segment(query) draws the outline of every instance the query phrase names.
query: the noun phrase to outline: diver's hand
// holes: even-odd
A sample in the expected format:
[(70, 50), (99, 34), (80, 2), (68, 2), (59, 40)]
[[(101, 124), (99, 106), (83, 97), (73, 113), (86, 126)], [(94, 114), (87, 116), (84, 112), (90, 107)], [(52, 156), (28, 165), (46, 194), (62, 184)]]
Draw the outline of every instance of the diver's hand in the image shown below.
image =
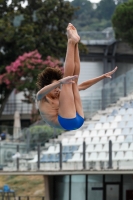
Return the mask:
[(66, 84), (75, 83), (75, 81), (74, 80), (78, 78), (78, 75), (73, 75), (75, 76), (68, 76), (60, 80), (60, 84)]
[(117, 69), (117, 67), (115, 67), (115, 69), (109, 72), (104, 74), (105, 78), (112, 78), (112, 76), (110, 75), (114, 74)]

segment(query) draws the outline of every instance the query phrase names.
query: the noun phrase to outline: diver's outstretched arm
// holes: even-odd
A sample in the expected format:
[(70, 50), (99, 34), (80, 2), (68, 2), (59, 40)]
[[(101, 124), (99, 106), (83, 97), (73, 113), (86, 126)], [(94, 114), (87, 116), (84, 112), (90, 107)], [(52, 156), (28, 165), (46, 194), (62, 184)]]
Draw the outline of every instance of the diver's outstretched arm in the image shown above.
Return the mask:
[(55, 82), (44, 87), (39, 91), (38, 91), (37, 95), (37, 99), (38, 101), (42, 99), (50, 92), (54, 89), (58, 87), (62, 84), (71, 84), (76, 82), (74, 80), (78, 78), (78, 76), (76, 75), (73, 76), (69, 76), (61, 79), (56, 82)]
[(98, 77), (95, 78), (84, 82), (79, 85), (78, 86), (79, 91), (82, 90), (84, 90), (90, 87), (100, 81), (104, 79), (105, 78), (113, 78), (110, 76), (114, 73), (116, 73), (114, 72), (118, 69), (117, 68), (116, 66), (115, 69)]

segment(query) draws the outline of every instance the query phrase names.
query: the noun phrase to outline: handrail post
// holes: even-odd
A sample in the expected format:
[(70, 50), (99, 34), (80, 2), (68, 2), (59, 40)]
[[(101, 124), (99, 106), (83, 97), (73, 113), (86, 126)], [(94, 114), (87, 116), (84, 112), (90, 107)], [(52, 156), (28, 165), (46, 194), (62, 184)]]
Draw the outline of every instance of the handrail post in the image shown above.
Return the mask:
[(103, 85), (102, 92), (102, 110), (106, 109), (105, 108), (105, 100), (104, 91), (104, 87)]
[(60, 141), (60, 169), (62, 169), (62, 143)]
[(40, 144), (38, 144), (37, 149), (38, 158), (37, 165), (38, 171), (40, 168)]
[(85, 158), (86, 145), (85, 141), (83, 141), (83, 169), (86, 169), (86, 156)]
[(109, 140), (109, 169), (113, 168), (112, 167), (112, 142), (113, 141)]
[[(17, 157), (17, 172), (19, 169), (19, 157)], [(17, 151), (19, 154), (19, 145), (17, 145)]]
[(124, 97), (128, 96), (127, 95), (127, 91), (126, 80), (126, 76), (124, 76)]

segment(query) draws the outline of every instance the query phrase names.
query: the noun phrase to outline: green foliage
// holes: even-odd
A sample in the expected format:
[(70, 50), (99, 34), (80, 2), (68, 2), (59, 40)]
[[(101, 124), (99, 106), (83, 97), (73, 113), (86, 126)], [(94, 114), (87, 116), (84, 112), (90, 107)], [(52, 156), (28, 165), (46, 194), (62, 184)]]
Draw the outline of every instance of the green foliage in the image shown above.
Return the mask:
[(79, 8), (75, 12), (74, 18), (72, 22), (77, 28), (80, 31), (100, 31), (108, 27), (110, 27), (112, 26), (111, 22), (111, 18), (117, 5), (126, 1), (128, 0), (102, 0), (98, 3), (94, 5), (89, 1), (87, 0), (73, 0), (71, 3), (73, 6)]
[(112, 18), (112, 22), (115, 33), (117, 39), (121, 39), (126, 42), (130, 44), (133, 48), (133, 0), (129, 0), (129, 1), (122, 4), (118, 5)]
[[(74, 8), (70, 4), (69, 2), (65, 2), (62, 0), (52, 0), (38, 1), (36, 0), (32, 1), (28, 1), (28, 4), (26, 8), (21, 7), (20, 0), (16, 1), (13, 1), (8, 8), (3, 0), (0, 3), (1, 8), (4, 4), (6, 8), (1, 10), (0, 29), (0, 45), (3, 49), (5, 53), (1, 54), (3, 62), (7, 64), (16, 59), (20, 55), (26, 52), (32, 51), (36, 49), (40, 52), (44, 59), (49, 55), (56, 57), (61, 57), (65, 55), (66, 49), (66, 37), (65, 32), (67, 24), (71, 21), (74, 12)], [(15, 5), (18, 9), (14, 12)], [(8, 12), (5, 14), (5, 9)]]
[(98, 4), (97, 6), (96, 13), (98, 19), (103, 19), (110, 20), (114, 11), (116, 6), (114, 0), (108, 0), (110, 1), (106, 0), (101, 0)]
[(50, 126), (45, 124), (46, 125), (35, 125), (25, 129), (23, 135), (24, 133), (26, 139), (28, 134), (29, 135), (30, 133), (30, 144), (34, 144), (35, 143), (36, 145), (37, 141), (39, 143), (44, 143), (51, 138), (55, 137), (64, 132), (64, 130), (60, 129), (55, 129)]
[(28, 1), (28, 5), (24, 8), (21, 6), (22, 0), (13, 0), (11, 4), (7, 7), (7, 0), (1, 0), (0, 3), (0, 47), (3, 51), (0, 52), (1, 65), (6, 65), (15, 60), (18, 56), (23, 54), (24, 52), (28, 52), (37, 49), (44, 59), (49, 55), (59, 58), (64, 56), (66, 51), (66, 28), (67, 24), (71, 21), (75, 8), (72, 7), (70, 3), (63, 0), (46, 0), (44, 1), (40, 0)]
[(77, 28), (79, 32), (80, 31), (84, 29), (90, 25), (92, 17), (93, 17), (94, 9), (93, 11), (92, 3), (90, 1), (86, 0), (74, 0), (71, 2), (72, 6), (76, 7), (78, 9), (75, 12), (73, 23)]
[[(66, 28), (67, 24), (71, 21), (75, 8), (72, 7), (70, 3), (63, 0), (28, 0), (28, 4), (24, 9), (22, 6), (23, 0), (12, 0), (10, 5), (8, 4), (9, 0), (0, 0), (0, 50), (1, 48), (0, 55), (0, 74), (4, 74), (6, 72), (5, 67), (15, 61), (18, 57), (26, 52), (30, 52), (36, 50), (42, 55), (42, 59), (44, 59), (49, 55), (57, 58), (64, 57), (66, 52), (66, 45), (67, 41), (66, 32)], [(0, 85), (0, 92), (1, 96), (0, 101), (0, 115), (9, 96), (13, 88), (7, 88), (5, 82)], [(33, 83), (32, 85), (27, 81), (27, 91), (30, 86), (30, 89), (35, 89)], [(35, 70), (33, 75), (32, 80), (36, 81), (35, 79), (36, 75), (36, 71)], [(19, 90), (23, 88), (20, 84)]]

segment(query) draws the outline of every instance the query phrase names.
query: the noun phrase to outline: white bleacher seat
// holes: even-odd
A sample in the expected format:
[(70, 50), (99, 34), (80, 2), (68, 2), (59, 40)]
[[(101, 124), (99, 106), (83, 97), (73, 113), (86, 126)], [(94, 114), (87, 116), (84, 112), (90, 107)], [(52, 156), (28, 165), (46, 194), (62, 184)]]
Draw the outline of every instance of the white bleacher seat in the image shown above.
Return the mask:
[(112, 160), (115, 160), (116, 152), (112, 152)]
[(53, 153), (59, 153), (60, 151), (60, 146), (58, 144), (55, 148), (55, 152)]
[(96, 123), (95, 128), (97, 130), (103, 129), (102, 128), (102, 123)]
[(122, 121), (118, 122), (118, 127), (116, 128), (125, 128), (126, 126), (126, 122), (125, 121)]
[(122, 130), (117, 128), (115, 129), (113, 134), (116, 135), (120, 135)]
[(114, 119), (114, 121), (116, 121), (117, 122), (122, 120), (122, 116), (121, 115), (117, 115)]
[(130, 134), (133, 135), (133, 128), (130, 129)]
[[(69, 145), (75, 145), (76, 141), (77, 140), (73, 137), (69, 139)], [(79, 138), (78, 137), (78, 139), (79, 139)]]
[(75, 152), (82, 153), (83, 151), (83, 145), (80, 145), (77, 151)]
[(107, 122), (112, 122), (114, 120), (114, 116), (111, 116), (107, 117)]
[(96, 152), (94, 152), (90, 153), (91, 154), (87, 157), (89, 158), (86, 158), (86, 161), (97, 161), (98, 155)]
[(91, 137), (89, 137), (85, 138), (85, 140), (86, 144), (90, 144), (91, 142)]
[(131, 128), (133, 128), (133, 121), (131, 120), (127, 122), (126, 127)]
[(89, 159), (89, 153), (87, 151), (85, 155), (85, 160), (88, 161)]
[(110, 140), (113, 142), (116, 141), (116, 136), (110, 136), (109, 139)]
[(117, 152), (112, 152), (112, 160), (116, 160), (114, 159), (116, 156)]
[(127, 151), (125, 154), (125, 155), (124, 159), (127, 160), (133, 160), (133, 151)]
[(97, 136), (97, 132), (98, 134), (97, 130), (92, 130), (90, 134), (91, 137), (93, 137)]
[(133, 112), (130, 116), (130, 120), (133, 120)]
[(76, 138), (82, 137), (82, 132), (83, 131), (80, 130), (76, 131), (76, 132), (74, 136)]
[(125, 139), (125, 142), (133, 142), (133, 135), (127, 135)]
[(119, 151), (119, 153), (118, 151), (113, 159), (114, 160), (119, 160), (117, 161), (121, 160), (124, 160), (124, 152), (123, 151)]
[(129, 147), (129, 152), (130, 150), (133, 151), (133, 143), (131, 143)]
[(93, 137), (91, 142), (95, 144), (99, 143), (100, 139), (99, 137)]
[(63, 137), (62, 142), (63, 145), (67, 145), (68, 143), (68, 138), (64, 138)]
[(89, 124), (87, 128), (87, 130), (93, 130), (95, 126), (95, 124)]
[(106, 133), (106, 136), (112, 136), (113, 134), (113, 129), (108, 129)]
[(108, 153), (104, 152), (100, 152), (98, 155), (98, 156), (97, 160), (100, 161), (108, 161)]
[(112, 151), (119, 151), (120, 147), (121, 146), (117, 143), (114, 143), (112, 146)]
[(101, 136), (99, 137), (104, 136), (105, 136), (105, 130), (102, 130), (98, 131), (98, 136)]
[(124, 115), (123, 114), (122, 121), (129, 121), (130, 119), (130, 115), (128, 114)]
[(129, 102), (125, 102), (127, 103), (124, 103), (123, 108), (127, 109), (131, 107)]
[(94, 150), (95, 152), (99, 152), (102, 151), (103, 145), (101, 144), (96, 144)]
[(133, 114), (133, 108), (128, 108), (126, 113), (129, 114)]
[(88, 130), (84, 130), (82, 136), (86, 138), (87, 137), (89, 137), (90, 133), (90, 131)]
[(102, 116), (100, 119), (101, 124), (102, 123), (105, 123), (107, 119), (107, 116)]
[(108, 142), (108, 138), (106, 136), (102, 136), (104, 137), (101, 137), (100, 143), (104, 143), (103, 144), (107, 142)]
[(33, 159), (28, 161), (28, 163), (36, 163), (38, 160), (38, 155), (35, 155)]
[(111, 130), (112, 129), (117, 128), (117, 122), (112, 122), (110, 125)]
[(102, 129), (106, 129), (110, 128), (110, 123), (106, 122), (105, 124), (104, 122)]
[(122, 143), (121, 148), (120, 146), (120, 151), (127, 151), (129, 148), (129, 144), (127, 143)]
[[(79, 145), (83, 144), (84, 138), (78, 138), (75, 144), (75, 145)], [(73, 143), (73, 145), (74, 145), (74, 144)]]
[(104, 151), (108, 152), (109, 150), (109, 143), (105, 143), (107, 144), (104, 144), (102, 151)]
[(55, 146), (50, 146), (47, 151), (44, 151), (41, 153), (46, 154), (51, 154), (55, 152)]
[(87, 144), (86, 152), (93, 152), (94, 150), (94, 145), (92, 144), (88, 145)]
[(125, 115), (126, 113), (126, 109), (122, 108), (119, 110), (119, 114), (121, 115)]
[(124, 139), (125, 139), (123, 135), (119, 135), (121, 136), (118, 136), (116, 141), (119, 143), (124, 141)]
[(117, 107), (116, 109), (113, 109), (113, 112), (111, 108), (112, 113), (111, 111), (110, 117), (111, 116), (116, 116), (118, 114), (118, 110), (116, 110), (120, 108)]
[(81, 154), (76, 152), (76, 154), (75, 152), (72, 158), (67, 160), (67, 162), (81, 162), (82, 160)]
[(130, 128), (126, 128), (122, 129), (121, 135), (122, 133), (122, 135), (126, 135), (130, 134)]

